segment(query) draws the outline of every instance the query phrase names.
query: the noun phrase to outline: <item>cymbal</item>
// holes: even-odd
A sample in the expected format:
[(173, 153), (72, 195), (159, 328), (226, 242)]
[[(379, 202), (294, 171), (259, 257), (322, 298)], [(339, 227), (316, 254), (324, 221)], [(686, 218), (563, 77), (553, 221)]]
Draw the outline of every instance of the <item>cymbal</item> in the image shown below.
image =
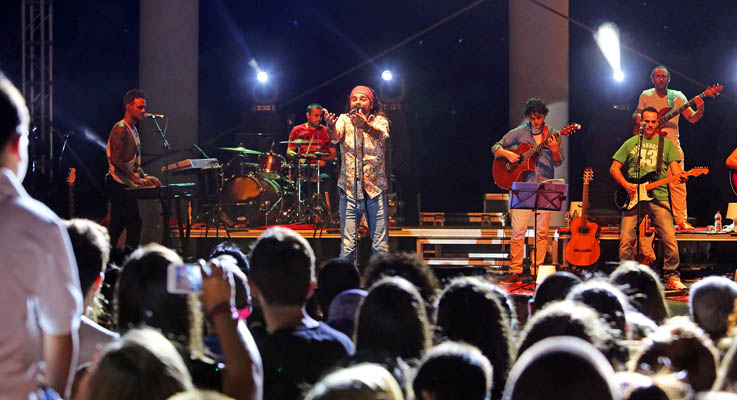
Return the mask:
[[(300, 139), (295, 139), (297, 140), (289, 141), (284, 141), (278, 142), (281, 144), (309, 144), (310, 142), (311, 141)], [(314, 141), (312, 143), (318, 144)]]
[(315, 152), (311, 153), (306, 153), (294, 154), (292, 157), (296, 159), (303, 158), (310, 158), (312, 159), (325, 157), (331, 155), (330, 153), (318, 152)]
[(247, 149), (243, 147), (221, 147), (220, 150), (231, 151), (249, 155), (260, 155), (263, 153), (258, 151), (254, 150)]

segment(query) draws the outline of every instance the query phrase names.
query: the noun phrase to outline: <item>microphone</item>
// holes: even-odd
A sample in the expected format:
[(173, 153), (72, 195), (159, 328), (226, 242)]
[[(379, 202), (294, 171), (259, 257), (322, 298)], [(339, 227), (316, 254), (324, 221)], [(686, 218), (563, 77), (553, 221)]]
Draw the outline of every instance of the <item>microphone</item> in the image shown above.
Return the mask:
[(351, 109), (348, 114), (351, 115), (358, 114), (360, 109), (359, 107), (354, 107), (356, 108)]
[(643, 134), (646, 123), (644, 122), (643, 121), (640, 125), (639, 130), (639, 134)]
[(161, 114), (145, 113), (143, 115), (144, 118), (157, 118), (162, 119), (160, 118), (165, 118), (165, 115)]

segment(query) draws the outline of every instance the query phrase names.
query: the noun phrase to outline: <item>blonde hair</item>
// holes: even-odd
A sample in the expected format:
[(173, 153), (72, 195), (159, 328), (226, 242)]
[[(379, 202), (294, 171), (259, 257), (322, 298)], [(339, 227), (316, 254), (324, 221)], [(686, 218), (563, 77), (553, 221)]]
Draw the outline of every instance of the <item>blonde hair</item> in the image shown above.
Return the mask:
[(89, 383), (89, 398), (114, 400), (134, 399), (141, 400), (166, 398), (176, 393), (194, 388), (190, 374), (183, 360), (172, 343), (155, 329), (131, 329), (118, 341), (109, 343), (104, 349), (103, 355), (92, 373)]
[(404, 400), (401, 388), (394, 377), (384, 368), (379, 365), (370, 363), (363, 363), (332, 372), (324, 377), (318, 382), (313, 387), (307, 394), (304, 400), (371, 400), (375, 399), (390, 400)]

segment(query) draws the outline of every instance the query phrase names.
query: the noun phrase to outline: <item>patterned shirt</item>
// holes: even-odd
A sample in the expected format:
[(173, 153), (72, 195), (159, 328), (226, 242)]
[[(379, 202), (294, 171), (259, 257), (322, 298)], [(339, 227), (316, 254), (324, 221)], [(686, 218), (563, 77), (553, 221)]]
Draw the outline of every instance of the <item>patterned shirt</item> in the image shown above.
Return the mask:
[[(364, 190), (372, 200), (388, 188), (385, 167), (385, 151), (386, 141), (389, 137), (389, 122), (385, 117), (378, 115), (368, 116), (368, 123), (375, 129), (381, 132), (378, 138), (374, 138), (360, 129), (357, 141), (359, 172), (358, 181), (358, 200), (363, 199)], [(356, 152), (354, 146), (354, 127), (348, 115), (342, 113), (336, 122), (336, 131), (337, 139), (333, 140), (334, 143), (340, 143), (342, 153), (340, 174), (337, 186), (344, 191), (349, 198), (353, 198), (354, 194), (355, 159)]]

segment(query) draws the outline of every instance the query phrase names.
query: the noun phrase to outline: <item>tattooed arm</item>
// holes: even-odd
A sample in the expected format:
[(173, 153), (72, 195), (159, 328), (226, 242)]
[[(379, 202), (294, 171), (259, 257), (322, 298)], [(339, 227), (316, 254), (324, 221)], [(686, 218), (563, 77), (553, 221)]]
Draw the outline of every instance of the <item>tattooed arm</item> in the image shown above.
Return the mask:
[(136, 145), (131, 135), (123, 124), (120, 123), (115, 125), (110, 134), (109, 142), (110, 154), (109, 161), (115, 168), (116, 173), (126, 178), (137, 185), (143, 185), (144, 183), (140, 178), (137, 172), (135, 172), (128, 167), (127, 162), (131, 161), (136, 155)]

